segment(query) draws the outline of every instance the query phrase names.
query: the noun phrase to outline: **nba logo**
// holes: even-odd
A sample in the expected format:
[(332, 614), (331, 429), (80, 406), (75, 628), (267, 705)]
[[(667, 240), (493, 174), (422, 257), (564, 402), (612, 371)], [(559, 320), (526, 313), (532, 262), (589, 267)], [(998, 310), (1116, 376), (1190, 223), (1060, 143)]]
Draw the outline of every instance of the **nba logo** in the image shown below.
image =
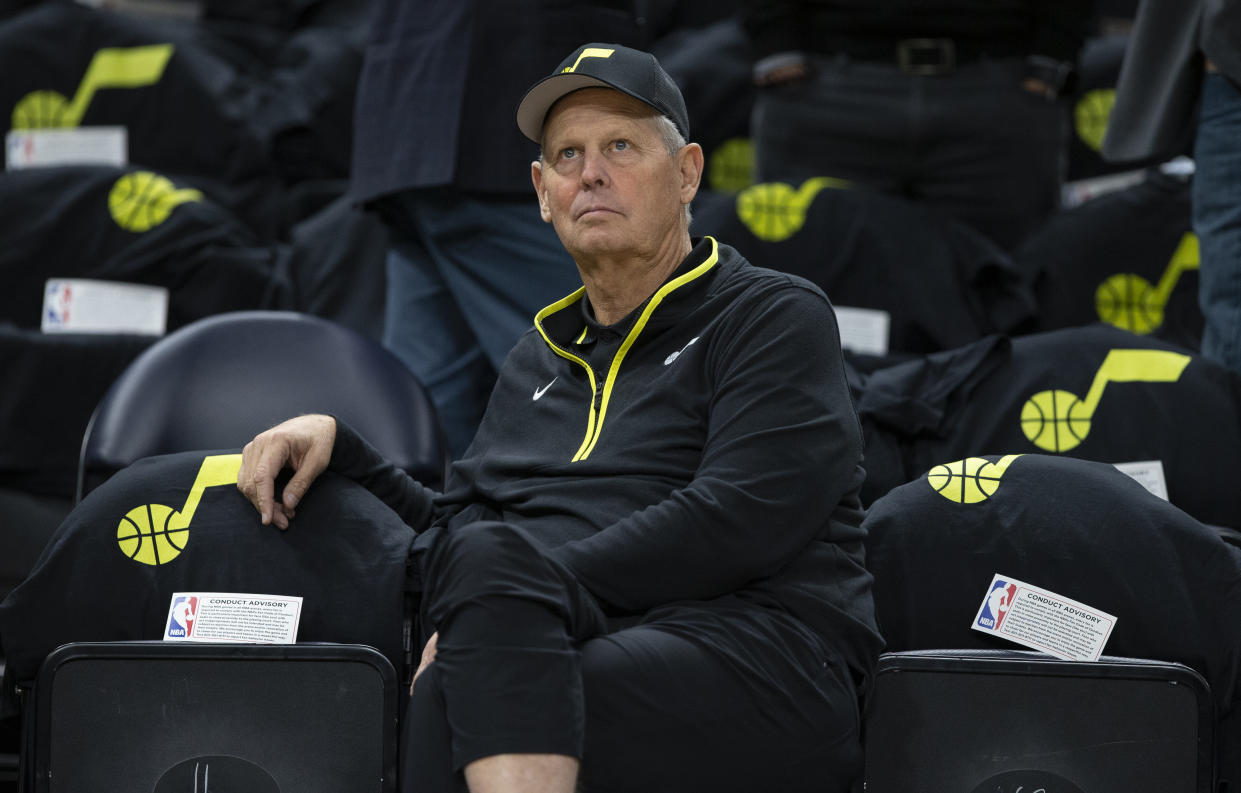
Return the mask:
[(174, 602), (172, 608), (172, 616), (168, 628), (168, 638), (189, 638), (193, 632), (193, 623), (197, 606), (197, 597), (189, 596), (180, 596)]
[(1008, 612), (1016, 593), (1017, 586), (1002, 580), (995, 580), (992, 588), (985, 601), (977, 622), (978, 627), (988, 630), (998, 630)]
[(45, 286), (45, 296), (44, 303), (46, 315), (45, 324), (51, 327), (61, 327), (67, 324), (70, 318), (70, 308), (72, 301), (72, 288), (70, 284), (64, 281), (48, 280)]

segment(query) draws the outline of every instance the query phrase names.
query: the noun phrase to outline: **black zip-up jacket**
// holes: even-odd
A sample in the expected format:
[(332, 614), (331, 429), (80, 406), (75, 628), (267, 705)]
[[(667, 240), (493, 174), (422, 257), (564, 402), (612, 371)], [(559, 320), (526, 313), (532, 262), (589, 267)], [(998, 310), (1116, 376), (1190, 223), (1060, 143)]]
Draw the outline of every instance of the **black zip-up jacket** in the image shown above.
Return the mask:
[(464, 457), (454, 465), (445, 493), (437, 496), (383, 461), (346, 427), (339, 428), (331, 468), (360, 480), (416, 528), (484, 519), (511, 521), (543, 540), (613, 615), (635, 614), (669, 602), (712, 598), (728, 592), (799, 618), (862, 677), (868, 676), (881, 643), (874, 624), (869, 575), (862, 565), (861, 432), (845, 380), (834, 314), (823, 292), (804, 279), (752, 266), (734, 250), (707, 236), (651, 298), (615, 326), (594, 323), (581, 290), (542, 310), (505, 362), (477, 436)]

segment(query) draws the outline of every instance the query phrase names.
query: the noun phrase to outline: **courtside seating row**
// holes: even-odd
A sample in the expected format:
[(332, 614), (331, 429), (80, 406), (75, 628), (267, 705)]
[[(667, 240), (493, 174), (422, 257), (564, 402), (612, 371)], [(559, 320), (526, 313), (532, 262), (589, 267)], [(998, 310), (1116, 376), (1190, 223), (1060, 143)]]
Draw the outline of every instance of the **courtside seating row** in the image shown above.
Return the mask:
[[(1067, 708), (1094, 691), (1091, 707), (1116, 710), (1094, 733), (1046, 730), (1019, 752), (1003, 751), (1014, 735), (973, 733), (961, 738), (950, 769), (924, 768), (961, 784), (1062, 778), (1084, 790), (1102, 790), (1098, 768), (1127, 768), (1128, 790), (1211, 790), (1215, 774), (1235, 779), (1238, 627), (1232, 618), (1241, 586), (1241, 553), (1208, 527), (1109, 465), (1036, 450), (1005, 455), (985, 454), (936, 467), (894, 488), (873, 504), (867, 520), (869, 564), (875, 574), (876, 606), (890, 651), (950, 648), (949, 652), (885, 658), (871, 698), (867, 743), (872, 789), (910, 789), (906, 771), (943, 754), (944, 724), (994, 724), (996, 702), (1004, 718), (1041, 723), (1046, 715), (1023, 711), (1053, 696)], [(409, 531), (360, 486), (328, 475), (303, 504), (298, 532), (265, 532), (234, 487), (236, 447), (176, 454), (126, 465), (100, 488), (87, 484), (94, 459), (120, 460), (133, 442), (191, 443), (198, 449), (232, 445), (178, 436), (178, 424), (224, 425), (233, 414), (263, 411), (253, 363), (242, 365), (248, 378), (219, 375), (216, 391), (189, 371), (221, 358), (238, 367), (237, 344), (195, 344), (220, 332), (250, 344), (267, 337), (283, 352), (330, 323), (289, 314), (242, 313), (207, 320), (148, 350), (100, 407), (83, 448), (84, 500), (56, 534), (35, 574), (0, 607), (0, 631), (10, 676), (29, 682), (48, 655), (65, 642), (149, 641), (162, 635), (172, 593), (180, 591), (298, 592), (305, 596), (301, 641), (374, 646), (374, 653), (345, 661), (376, 680), (362, 684), (382, 706), (392, 679), (407, 677), (411, 662), (404, 577)], [(995, 652), (1001, 644), (968, 625), (996, 573), (1045, 587), (1117, 617), (1108, 653), (1160, 664), (1048, 665), (1050, 659)], [(79, 647), (54, 658), (70, 682), (64, 701), (91, 708), (90, 697), (73, 698), (99, 674), (122, 690), (135, 679), (116, 672), (118, 658), (151, 658), (152, 678), (184, 691), (188, 661), (211, 691), (210, 674), (231, 659), (243, 674), (271, 675), (243, 649), (172, 662), (134, 645), (115, 649)], [(366, 388), (377, 424), (332, 407), (398, 461), (400, 451), (383, 447), (404, 427), (428, 478), (443, 469), (432, 412), (418, 409), (420, 391), (406, 387), (392, 404)], [(72, 731), (53, 734), (37, 715), (54, 720), (36, 695), (29, 705), (28, 758), (36, 778), (68, 761), (56, 741), (76, 741)], [(349, 365), (353, 384), (374, 376), (357, 362), (367, 351), (335, 349), (321, 360)], [(239, 756), (227, 745), (201, 761), (221, 774), (259, 774), (247, 764), (228, 770), (214, 757)], [(1110, 735), (1133, 751), (1102, 757), (1090, 750)], [(180, 401), (183, 387), (208, 392), (163, 414), (155, 401)], [(163, 539), (141, 535), (142, 515), (165, 520)], [(126, 423), (135, 415), (168, 420), (166, 432)], [(267, 756), (246, 760), (274, 778), (282, 773)], [(282, 412), (235, 429), (247, 435), (286, 414)], [(368, 761), (390, 771), (390, 755), (373, 747)], [(371, 711), (391, 737), (390, 709)], [(167, 774), (173, 767), (155, 761), (143, 774)], [(293, 371), (270, 371), (276, 384), (298, 376)], [(338, 673), (320, 666), (306, 685)], [(386, 378), (404, 370), (385, 357)], [(256, 357), (267, 364), (279, 357), (267, 349)], [(296, 652), (274, 657), (280, 663), (296, 663)], [(1152, 696), (1155, 690), (1180, 692), (1171, 699)], [(84, 724), (107, 717), (96, 707)], [(335, 664), (329, 651), (316, 662)], [(410, 415), (427, 421), (409, 428)]]

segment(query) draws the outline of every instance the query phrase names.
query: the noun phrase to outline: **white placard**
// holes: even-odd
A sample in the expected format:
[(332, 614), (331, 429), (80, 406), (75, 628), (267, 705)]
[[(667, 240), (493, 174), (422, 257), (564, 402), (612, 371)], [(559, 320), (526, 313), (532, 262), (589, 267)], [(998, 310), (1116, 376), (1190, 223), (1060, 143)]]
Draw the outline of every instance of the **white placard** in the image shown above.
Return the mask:
[(1061, 185), (1061, 207), (1067, 209), (1075, 207), (1100, 196), (1126, 189), (1142, 182), (1146, 179), (1146, 170), (1138, 169), (1069, 182)]
[(298, 597), (235, 593), (183, 592), (172, 595), (163, 639), (169, 641), (289, 644), (295, 643), (301, 614), (302, 598)]
[(48, 279), (45, 283), (41, 328), (44, 333), (129, 333), (147, 335), (164, 335), (166, 328), (169, 292), (165, 287), (86, 279)]
[(1123, 463), (1114, 463), (1115, 467), (1141, 484), (1151, 493), (1166, 501), (1168, 500), (1168, 493), (1164, 469), (1160, 460), (1152, 460)]
[(1066, 660), (1097, 661), (1116, 622), (1114, 616), (1049, 591), (997, 573), (993, 578), (971, 627), (981, 632), (995, 635), (1016, 643)]
[(34, 167), (77, 164), (103, 164), (121, 166), (127, 165), (127, 128), (118, 126), (11, 130), (6, 137), (6, 170), (17, 170)]
[(890, 313), (881, 310), (841, 306), (834, 306), (842, 347), (858, 353), (878, 355), (888, 355), (889, 347)]

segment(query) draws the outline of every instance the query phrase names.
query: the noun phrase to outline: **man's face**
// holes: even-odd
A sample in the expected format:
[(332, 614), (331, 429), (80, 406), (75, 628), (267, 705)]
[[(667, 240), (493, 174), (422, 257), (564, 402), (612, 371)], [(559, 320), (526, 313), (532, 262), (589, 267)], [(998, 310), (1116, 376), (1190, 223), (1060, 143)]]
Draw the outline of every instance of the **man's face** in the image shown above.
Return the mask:
[(693, 143), (672, 156), (661, 135), (654, 110), (625, 94), (605, 88), (589, 88), (573, 92), (559, 101), (549, 114), (543, 132), (543, 163), (535, 162), (531, 171), (543, 219), (552, 223), (566, 248), (579, 262), (599, 256), (649, 255), (679, 240), (684, 233), (681, 224), (682, 206), (695, 195), (701, 170), (701, 150)]

